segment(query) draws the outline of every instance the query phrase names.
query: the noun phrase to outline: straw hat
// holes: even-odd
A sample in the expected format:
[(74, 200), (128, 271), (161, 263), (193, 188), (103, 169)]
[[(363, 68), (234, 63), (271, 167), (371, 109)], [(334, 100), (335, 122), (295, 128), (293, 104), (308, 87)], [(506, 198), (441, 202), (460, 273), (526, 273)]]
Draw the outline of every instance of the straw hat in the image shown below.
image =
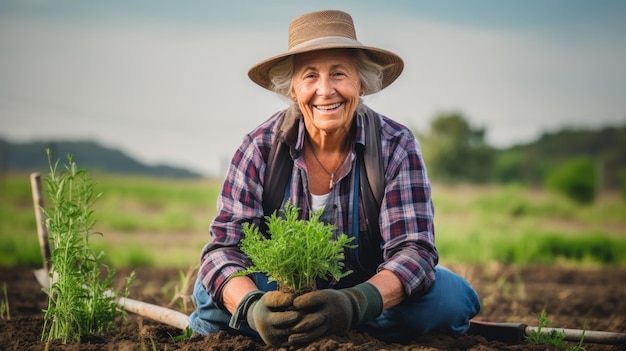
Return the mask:
[(265, 89), (271, 89), (271, 79), (268, 72), (272, 66), (281, 60), (292, 55), (314, 51), (335, 48), (354, 48), (366, 51), (373, 60), (385, 68), (382, 81), (382, 89), (388, 86), (401, 74), (404, 65), (402, 59), (396, 54), (379, 48), (364, 46), (357, 39), (352, 17), (344, 12), (333, 10), (327, 10), (305, 14), (292, 20), (289, 26), (288, 39), (288, 51), (284, 53), (265, 60), (253, 66), (248, 73), (250, 79)]

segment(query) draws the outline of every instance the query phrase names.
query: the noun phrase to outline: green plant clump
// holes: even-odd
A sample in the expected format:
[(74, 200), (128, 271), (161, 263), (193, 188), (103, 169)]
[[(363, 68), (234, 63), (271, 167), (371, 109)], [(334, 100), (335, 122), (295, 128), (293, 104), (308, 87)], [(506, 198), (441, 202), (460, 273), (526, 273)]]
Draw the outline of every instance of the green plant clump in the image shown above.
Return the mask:
[(247, 223), (242, 227), (245, 235), (240, 244), (242, 251), (247, 254), (253, 265), (238, 274), (243, 275), (259, 272), (267, 274), (270, 281), (276, 281), (280, 289), (285, 290), (299, 292), (315, 288), (317, 278), (338, 280), (348, 275), (352, 271), (343, 271), (344, 248), (355, 248), (351, 243), (355, 238), (342, 234), (333, 240), (334, 226), (320, 221), (321, 211), (312, 214), (309, 220), (298, 220), (299, 209), (290, 205), (281, 210), (285, 218), (277, 216), (276, 212), (270, 216), (266, 218), (270, 238), (265, 238), (256, 226)]
[(58, 161), (52, 165), (50, 151), (48, 151), (51, 174), (45, 178), (46, 192), (51, 202), (52, 208), (45, 210), (45, 223), (49, 232), (51, 252), (51, 286), (44, 290), (49, 300), (48, 307), (45, 311), (42, 340), (61, 339), (64, 344), (70, 341), (80, 341), (81, 337), (89, 335), (100, 335), (113, 330), (116, 318), (123, 315), (123, 311), (117, 308), (117, 298), (122, 295), (126, 296), (132, 277), (128, 278), (124, 294), (114, 292), (110, 289), (115, 271), (101, 263), (102, 252), (96, 254), (89, 246), (89, 237), (96, 233), (92, 232), (94, 224), (92, 205), (102, 194), (94, 194), (94, 186), (85, 169), (78, 169), (71, 154), (67, 156), (68, 163), (65, 167), (65, 172), (57, 172)]
[(564, 195), (580, 204), (589, 204), (593, 203), (598, 191), (598, 183), (596, 171), (593, 161), (589, 158), (582, 157), (570, 160), (564, 163), (562, 167), (556, 168), (548, 175), (545, 181), (547, 187), (558, 193)]
[(532, 331), (526, 336), (526, 340), (529, 344), (536, 345), (544, 345), (553, 347), (560, 350), (575, 351), (582, 351), (586, 350), (582, 346), (584, 338), (584, 329), (580, 340), (577, 345), (569, 347), (565, 344), (565, 338), (566, 336), (564, 332), (552, 329), (547, 332), (543, 328), (547, 328), (551, 325), (551, 321), (547, 316), (547, 312), (542, 311), (538, 318), (538, 326), (536, 331)]

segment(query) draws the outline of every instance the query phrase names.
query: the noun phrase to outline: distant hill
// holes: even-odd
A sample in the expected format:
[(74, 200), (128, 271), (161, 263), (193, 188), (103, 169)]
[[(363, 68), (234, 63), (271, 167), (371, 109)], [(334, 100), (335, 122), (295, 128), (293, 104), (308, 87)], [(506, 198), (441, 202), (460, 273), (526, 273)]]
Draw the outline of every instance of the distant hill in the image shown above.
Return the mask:
[(51, 149), (53, 156), (53, 160), (59, 160), (60, 164), (65, 164), (67, 154), (72, 154), (78, 167), (86, 169), (90, 172), (100, 172), (113, 174), (136, 175), (170, 178), (199, 178), (203, 175), (182, 168), (165, 165), (149, 166), (136, 160), (119, 150), (108, 148), (91, 141), (41, 141), (25, 143), (15, 143), (0, 139), (0, 170), (11, 171), (48, 173), (49, 169), (46, 148)]

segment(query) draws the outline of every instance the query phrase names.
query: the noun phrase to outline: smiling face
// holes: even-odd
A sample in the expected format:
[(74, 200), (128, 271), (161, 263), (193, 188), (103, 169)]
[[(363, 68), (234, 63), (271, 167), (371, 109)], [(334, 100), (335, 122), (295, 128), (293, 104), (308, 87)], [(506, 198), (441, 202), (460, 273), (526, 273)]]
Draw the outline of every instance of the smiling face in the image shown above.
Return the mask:
[(331, 134), (339, 130), (349, 131), (354, 113), (357, 107), (362, 89), (358, 72), (351, 51), (344, 49), (334, 49), (300, 54), (295, 59), (293, 85), (291, 96), (296, 100), (303, 114), (309, 133), (315, 138), (319, 132)]

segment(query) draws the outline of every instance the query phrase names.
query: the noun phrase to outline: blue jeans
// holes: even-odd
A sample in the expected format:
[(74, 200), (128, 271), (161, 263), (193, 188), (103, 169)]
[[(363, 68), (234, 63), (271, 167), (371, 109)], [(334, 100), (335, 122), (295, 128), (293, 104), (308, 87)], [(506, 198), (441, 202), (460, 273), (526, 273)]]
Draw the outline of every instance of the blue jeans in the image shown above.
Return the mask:
[[(469, 320), (479, 313), (481, 308), (477, 293), (464, 278), (439, 265), (436, 269), (436, 281), (430, 290), (419, 299), (406, 301), (384, 312), (374, 320), (357, 327), (357, 330), (363, 331), (374, 337), (389, 342), (401, 342), (406, 341), (434, 330), (445, 329), (460, 334), (464, 333), (469, 329)], [(229, 312), (219, 309), (208, 295), (198, 279), (194, 287), (193, 298), (197, 308), (190, 316), (190, 326), (195, 332), (204, 335), (230, 329), (228, 325), (231, 316)], [(259, 290), (268, 291), (277, 289), (275, 284), (269, 284), (263, 275), (259, 274), (254, 277)], [(261, 341), (259, 335), (243, 323), (237, 333), (247, 335)]]

